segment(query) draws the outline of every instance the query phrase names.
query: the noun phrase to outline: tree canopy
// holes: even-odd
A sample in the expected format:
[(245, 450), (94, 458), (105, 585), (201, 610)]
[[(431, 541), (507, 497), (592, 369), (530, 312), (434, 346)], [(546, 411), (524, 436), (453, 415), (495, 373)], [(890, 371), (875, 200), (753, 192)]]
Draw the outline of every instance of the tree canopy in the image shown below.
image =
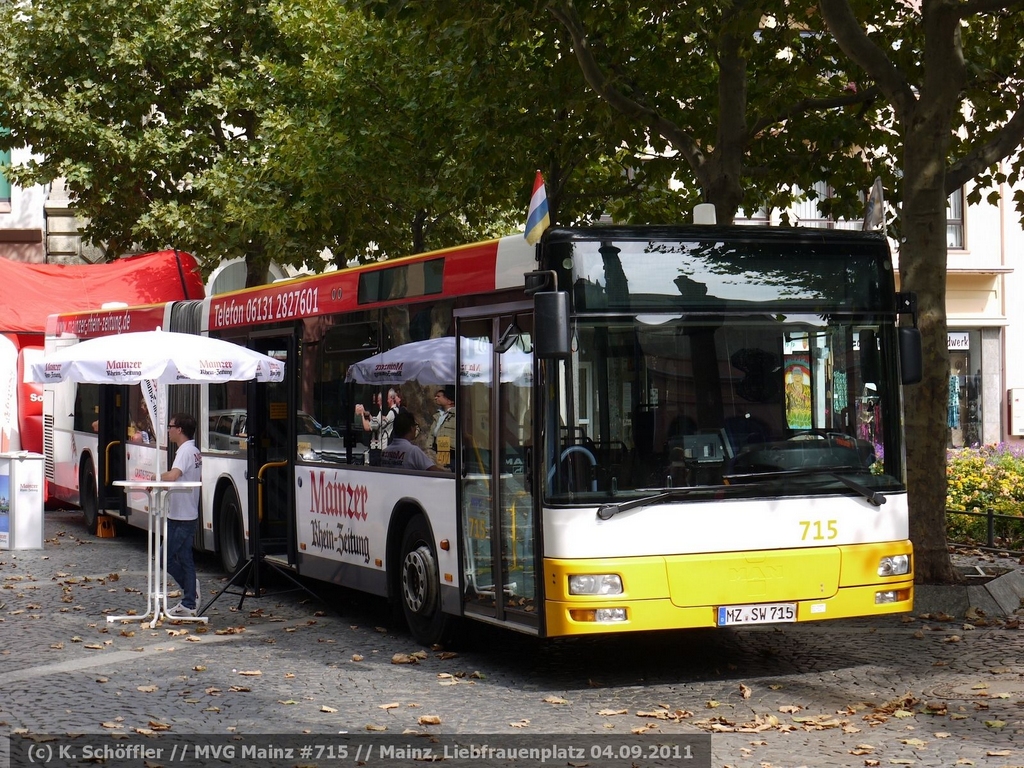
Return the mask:
[(324, 248), (335, 262), (416, 252), (521, 228), (535, 168), (544, 172), (555, 223), (591, 222), (606, 214), (624, 223), (681, 221), (698, 199), (715, 203), (721, 221), (731, 221), (739, 210), (784, 209), (825, 181), (834, 193), (819, 204), (825, 215), (859, 217), (863, 192), (878, 174), (898, 205), (892, 225), (899, 234), (901, 287), (917, 292), (926, 354), (925, 379), (908, 402), (908, 449), (913, 528), (919, 572), (932, 581), (950, 578), (942, 525), (947, 368), (945, 298), (945, 211), (947, 194), (974, 180), (973, 201), (1003, 182), (1019, 182), (1024, 4), (1007, 0), (935, 0), (882, 4), (845, 0), (733, 0), (727, 3), (542, 0), (249, 0), (140, 0), (128, 5), (107, 0), (0, 2), (0, 21), (7, 34), (0, 67), (0, 147), (31, 145), (42, 160), (11, 172), (21, 185), (66, 177), (92, 236), (116, 254), (128, 244), (185, 247), (212, 265), (219, 258), (245, 255), (254, 283), (269, 261), (315, 267)]

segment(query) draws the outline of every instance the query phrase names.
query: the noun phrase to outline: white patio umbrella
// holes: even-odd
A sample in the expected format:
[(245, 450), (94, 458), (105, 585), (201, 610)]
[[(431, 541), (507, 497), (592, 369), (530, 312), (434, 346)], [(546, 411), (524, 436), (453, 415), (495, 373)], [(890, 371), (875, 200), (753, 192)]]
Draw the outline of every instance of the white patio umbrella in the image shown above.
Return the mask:
[[(442, 337), (407, 343), (362, 360), (350, 366), (346, 374), (346, 381), (363, 384), (398, 385), (413, 381), (425, 386), (454, 384), (456, 379), (455, 367), (456, 349), (456, 337)], [(489, 379), (491, 368), (491, 344), (463, 338), (460, 382), (464, 384)], [(528, 384), (532, 379), (532, 356), (515, 346), (501, 357), (501, 381), (506, 383)]]
[(212, 383), (255, 379), (260, 382), (281, 381), (284, 375), (284, 363), (264, 354), (224, 340), (190, 334), (157, 330), (141, 332), (130, 332), (86, 340), (45, 355), (26, 368), (25, 381), (52, 383), (67, 381), (104, 384), (134, 384), (153, 380), (159, 384)]
[(141, 384), (146, 407), (153, 425), (159, 427), (165, 414), (165, 405), (158, 384), (185, 384), (256, 380), (260, 382), (283, 381), (284, 363), (267, 355), (227, 341), (198, 335), (158, 330), (153, 331), (129, 332), (91, 339), (59, 349), (25, 366), (25, 380), (46, 383), (70, 382), (121, 385)]

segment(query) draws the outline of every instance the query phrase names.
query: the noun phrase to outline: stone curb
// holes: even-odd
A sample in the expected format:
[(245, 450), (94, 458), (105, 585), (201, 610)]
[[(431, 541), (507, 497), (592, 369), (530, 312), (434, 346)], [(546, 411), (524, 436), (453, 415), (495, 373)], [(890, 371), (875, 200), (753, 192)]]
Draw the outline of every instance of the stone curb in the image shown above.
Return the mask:
[(982, 584), (942, 585), (915, 585), (913, 611), (918, 614), (924, 613), (933, 614), (943, 613), (964, 619), (969, 609), (973, 608), (991, 618), (1017, 616), (1024, 605), (1024, 572), (1017, 570), (1012, 570)]

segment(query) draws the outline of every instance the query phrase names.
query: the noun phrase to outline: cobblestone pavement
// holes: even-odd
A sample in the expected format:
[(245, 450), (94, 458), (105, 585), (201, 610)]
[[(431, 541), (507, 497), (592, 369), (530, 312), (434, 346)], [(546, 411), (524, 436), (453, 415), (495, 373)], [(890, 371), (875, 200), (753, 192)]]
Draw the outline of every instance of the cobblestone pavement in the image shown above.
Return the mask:
[[(547, 641), (473, 625), (455, 651), (420, 650), (380, 600), (316, 585), (323, 602), (301, 592), (247, 598), (239, 610), (237, 596), (225, 595), (212, 606), (210, 626), (164, 623), (153, 629), (134, 620), (107, 624), (105, 616), (145, 607), (146, 539), (136, 531), (111, 540), (88, 537), (74, 512), (47, 512), (45, 549), (0, 553), (0, 732), (67, 733), (275, 734), (400, 733), (404, 731), (496, 735), (629, 733), (638, 728), (650, 735), (713, 732), (714, 766), (1024, 766), (1024, 633), (1014, 620), (962, 622), (915, 616), (725, 631), (693, 631)], [(197, 561), (204, 595), (213, 594), (225, 581), (212, 558)]]

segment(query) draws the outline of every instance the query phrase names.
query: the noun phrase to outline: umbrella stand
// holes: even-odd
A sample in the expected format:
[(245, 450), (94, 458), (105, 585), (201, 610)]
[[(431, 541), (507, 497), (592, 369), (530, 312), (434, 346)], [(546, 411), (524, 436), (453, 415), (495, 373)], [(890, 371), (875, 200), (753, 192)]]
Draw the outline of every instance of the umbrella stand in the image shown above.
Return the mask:
[[(262, 467), (256, 477), (250, 479), (250, 492), (256, 491), (258, 501), (256, 507), (249, 503), (248, 516), (250, 557), (231, 578), (203, 607), (199, 614), (203, 615), (224, 594), (239, 595), (238, 610), (242, 608), (245, 598), (250, 596), (258, 598), (297, 591), (304, 591), (319, 602), (328, 605), (324, 600), (296, 577), (294, 573), (269, 559), (264, 547), (260, 530), (260, 516), (263, 506), (263, 472), (268, 469), (288, 465), (285, 461), (267, 463)], [(262, 566), (266, 566), (290, 582), (294, 586), (267, 592), (260, 586)]]

